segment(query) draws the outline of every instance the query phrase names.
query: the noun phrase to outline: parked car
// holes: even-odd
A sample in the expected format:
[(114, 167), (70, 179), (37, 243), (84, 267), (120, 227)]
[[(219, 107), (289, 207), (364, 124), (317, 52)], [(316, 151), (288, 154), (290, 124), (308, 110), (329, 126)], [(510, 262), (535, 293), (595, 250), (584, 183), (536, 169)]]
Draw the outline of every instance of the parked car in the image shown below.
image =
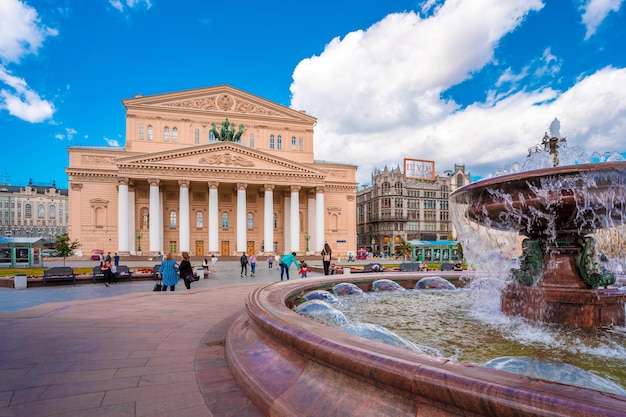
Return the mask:
[(44, 257), (57, 257), (58, 255), (57, 251), (53, 249), (44, 249), (43, 251), (42, 249), (41, 256)]

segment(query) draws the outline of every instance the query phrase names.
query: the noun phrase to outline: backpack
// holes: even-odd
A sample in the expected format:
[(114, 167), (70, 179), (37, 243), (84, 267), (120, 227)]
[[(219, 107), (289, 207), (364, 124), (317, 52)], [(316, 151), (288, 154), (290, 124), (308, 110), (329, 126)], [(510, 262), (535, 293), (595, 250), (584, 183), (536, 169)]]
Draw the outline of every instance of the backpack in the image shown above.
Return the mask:
[(248, 264), (248, 259), (246, 255), (243, 255), (240, 260), (242, 265), (244, 265)]

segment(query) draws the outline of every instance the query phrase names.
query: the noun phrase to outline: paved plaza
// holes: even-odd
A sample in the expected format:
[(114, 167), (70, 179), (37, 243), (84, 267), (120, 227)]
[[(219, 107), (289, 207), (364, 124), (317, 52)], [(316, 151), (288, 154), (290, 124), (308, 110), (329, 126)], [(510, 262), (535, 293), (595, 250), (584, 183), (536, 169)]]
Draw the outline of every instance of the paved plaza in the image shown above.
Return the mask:
[[(153, 292), (154, 281), (123, 282), (107, 287), (103, 283), (16, 289), (0, 288), (0, 416), (61, 416), (65, 417), (86, 416), (239, 416), (260, 416), (258, 412), (241, 393), (231, 376), (224, 359), (224, 343), (226, 332), (234, 319), (243, 313), (246, 295), (256, 287), (280, 280), (280, 269), (269, 270), (266, 263), (260, 263), (255, 277), (240, 278), (238, 262), (219, 262), (217, 273), (192, 284), (192, 289), (187, 291), (181, 280), (173, 292)], [(292, 266), (291, 279), (297, 278), (297, 272)]]

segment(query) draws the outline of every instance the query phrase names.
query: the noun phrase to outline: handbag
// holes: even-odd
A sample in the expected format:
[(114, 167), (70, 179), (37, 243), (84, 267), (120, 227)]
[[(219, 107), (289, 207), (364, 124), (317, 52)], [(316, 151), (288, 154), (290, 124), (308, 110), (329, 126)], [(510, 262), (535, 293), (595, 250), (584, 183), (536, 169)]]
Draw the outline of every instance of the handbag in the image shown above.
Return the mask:
[(327, 262), (331, 260), (331, 256), (329, 254), (325, 254), (323, 258), (323, 260)]

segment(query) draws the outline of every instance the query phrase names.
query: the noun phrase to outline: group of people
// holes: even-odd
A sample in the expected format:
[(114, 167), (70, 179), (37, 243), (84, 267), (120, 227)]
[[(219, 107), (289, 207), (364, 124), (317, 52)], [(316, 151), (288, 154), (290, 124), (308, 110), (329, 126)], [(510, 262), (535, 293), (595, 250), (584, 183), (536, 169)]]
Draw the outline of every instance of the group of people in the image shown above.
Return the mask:
[(113, 258), (113, 265), (112, 262), (111, 252), (108, 252), (104, 259), (102, 253), (99, 255), (100, 259), (100, 263), (101, 271), (104, 276), (105, 282), (105, 286), (109, 286), (115, 282), (115, 274), (119, 265), (120, 257), (117, 252), (115, 254)]

